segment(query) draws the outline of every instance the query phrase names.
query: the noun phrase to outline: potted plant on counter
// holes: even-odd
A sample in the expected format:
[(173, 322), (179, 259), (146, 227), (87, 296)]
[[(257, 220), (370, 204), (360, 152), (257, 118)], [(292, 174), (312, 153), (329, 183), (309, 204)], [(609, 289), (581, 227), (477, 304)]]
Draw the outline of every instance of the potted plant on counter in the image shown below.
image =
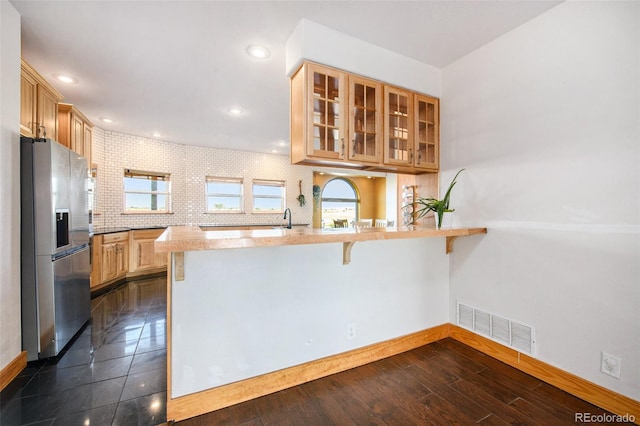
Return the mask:
[[(444, 214), (452, 212), (456, 209), (450, 209), (450, 200), (451, 192), (456, 183), (456, 180), (459, 174), (465, 169), (463, 168), (456, 173), (449, 186), (443, 198), (439, 200), (433, 197), (419, 197), (415, 199), (413, 205), (417, 205), (417, 208), (413, 214), (412, 224), (433, 210), (436, 221), (436, 225), (439, 230), (442, 226)], [(404, 206), (405, 208), (411, 206), (411, 204)]]

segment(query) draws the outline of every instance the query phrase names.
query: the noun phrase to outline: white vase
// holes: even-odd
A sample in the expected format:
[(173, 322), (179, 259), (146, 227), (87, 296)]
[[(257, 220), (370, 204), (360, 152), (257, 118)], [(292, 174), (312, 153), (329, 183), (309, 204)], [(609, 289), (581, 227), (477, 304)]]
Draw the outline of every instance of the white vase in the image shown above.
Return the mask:
[(453, 212), (444, 212), (442, 218), (442, 225), (440, 226), (438, 222), (438, 217), (437, 213), (434, 213), (435, 218), (436, 228), (440, 229), (441, 228), (451, 228), (452, 226), (452, 222)]

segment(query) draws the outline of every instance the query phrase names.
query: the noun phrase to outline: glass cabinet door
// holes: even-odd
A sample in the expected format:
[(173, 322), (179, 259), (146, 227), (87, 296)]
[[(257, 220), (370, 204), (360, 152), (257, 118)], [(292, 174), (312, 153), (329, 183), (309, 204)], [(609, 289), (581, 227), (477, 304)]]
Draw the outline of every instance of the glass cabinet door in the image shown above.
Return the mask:
[(388, 86), (385, 86), (385, 118), (384, 159), (387, 164), (409, 165), (413, 164), (413, 129), (411, 128), (413, 112), (412, 95), (410, 92)]
[(439, 135), (438, 116), (439, 108), (438, 99), (420, 95), (415, 95), (415, 145), (416, 152), (415, 167), (429, 169), (438, 169), (438, 164)]
[(308, 145), (308, 155), (319, 157), (338, 159), (343, 159), (345, 154), (344, 135), (346, 99), (345, 87), (346, 75), (341, 72), (309, 63), (308, 76), (308, 88), (311, 92), (308, 97), (309, 126)]
[(381, 154), (380, 143), (382, 136), (382, 83), (355, 76), (349, 76), (349, 127), (350, 139), (348, 148), (349, 159), (361, 162), (379, 163)]

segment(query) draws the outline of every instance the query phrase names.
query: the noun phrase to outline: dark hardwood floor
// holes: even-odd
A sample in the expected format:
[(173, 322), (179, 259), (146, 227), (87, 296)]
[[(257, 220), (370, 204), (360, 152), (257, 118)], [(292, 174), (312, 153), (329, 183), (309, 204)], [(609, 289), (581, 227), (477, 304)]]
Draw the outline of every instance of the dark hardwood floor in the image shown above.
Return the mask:
[[(587, 416), (611, 415), (605, 411), (564, 392), (452, 339), (446, 339), (402, 354), (204, 415), (176, 423), (180, 426), (228, 425), (464, 425), (470, 424), (495, 425), (517, 424), (526, 425), (580, 425)], [(614, 424), (610, 421), (595, 422), (591, 421), (587, 424)]]

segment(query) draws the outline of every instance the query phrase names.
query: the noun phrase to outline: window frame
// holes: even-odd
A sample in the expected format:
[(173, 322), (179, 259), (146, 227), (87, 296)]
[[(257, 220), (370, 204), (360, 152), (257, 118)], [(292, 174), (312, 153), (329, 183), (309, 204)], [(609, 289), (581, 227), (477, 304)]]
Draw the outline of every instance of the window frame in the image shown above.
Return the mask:
[[(204, 190), (205, 196), (205, 214), (241, 214), (245, 212), (244, 199), (244, 179), (242, 178), (221, 177), (213, 176), (205, 176), (205, 186)], [(227, 210), (209, 210), (209, 205), (208, 198), (212, 196), (235, 198), (239, 198), (239, 209)], [(212, 182), (229, 183), (237, 183), (240, 187), (240, 195), (223, 193), (208, 193), (207, 184)]]
[[(327, 202), (354, 203), (355, 207), (355, 214), (354, 221), (358, 221), (360, 217), (360, 195), (356, 184), (349, 179), (342, 177), (336, 177), (331, 179), (324, 183), (320, 197), (320, 208), (321, 220), (324, 224), (325, 219), (323, 214), (324, 210), (324, 203)], [(342, 198), (324, 197), (324, 192), (328, 184), (335, 181), (342, 181), (349, 185), (353, 191), (355, 198)], [(350, 228), (353, 224), (348, 224)]]
[[(166, 172), (158, 172), (138, 170), (125, 168), (123, 174), (123, 214), (172, 214), (171, 185), (171, 174)], [(163, 195), (167, 198), (164, 204), (165, 210), (142, 210), (138, 209), (132, 210), (127, 207), (127, 194), (147, 194), (151, 196)], [(149, 191), (127, 190), (126, 185), (126, 178), (153, 180), (166, 182), (166, 191), (158, 191), (151, 190)]]
[[(286, 207), (286, 180), (253, 179), (252, 182), (252, 213), (259, 214), (270, 214), (283, 213)], [(281, 203), (280, 210), (270, 210), (266, 211), (260, 210), (256, 210), (256, 199), (280, 199)], [(281, 188), (281, 196), (277, 197), (276, 196), (256, 195), (255, 190), (256, 185), (277, 187)]]

